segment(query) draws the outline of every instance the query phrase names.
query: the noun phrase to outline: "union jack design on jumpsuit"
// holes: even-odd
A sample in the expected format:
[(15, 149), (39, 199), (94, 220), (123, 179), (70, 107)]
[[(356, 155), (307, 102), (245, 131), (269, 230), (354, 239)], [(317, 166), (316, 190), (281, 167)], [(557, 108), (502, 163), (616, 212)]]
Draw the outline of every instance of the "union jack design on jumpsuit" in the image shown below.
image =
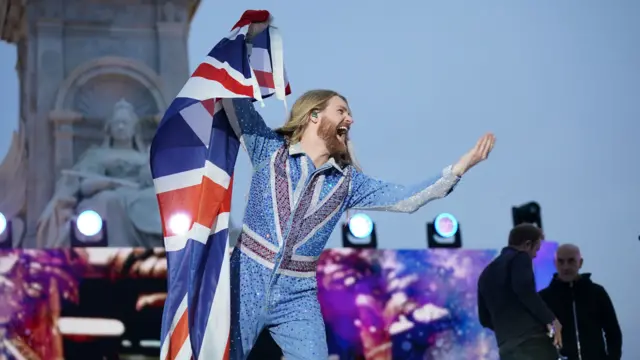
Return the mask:
[(342, 215), (347, 209), (378, 210), (412, 213), (431, 200), (443, 197), (450, 193), (460, 179), (451, 173), (451, 166), (444, 169), (441, 174), (414, 186), (403, 186), (374, 179), (358, 171), (352, 166), (341, 167), (332, 159), (317, 169), (298, 144), (288, 146), (285, 140), (268, 127), (248, 99), (223, 100), (223, 106), (230, 120), (236, 122), (253, 166), (253, 175), (240, 238), (231, 256), (232, 308), (232, 330), (231, 347), (232, 359), (245, 359), (263, 327), (268, 327), (274, 339), (282, 349), (286, 359), (326, 360), (328, 356), (325, 329), (317, 297), (316, 268), (317, 260)]

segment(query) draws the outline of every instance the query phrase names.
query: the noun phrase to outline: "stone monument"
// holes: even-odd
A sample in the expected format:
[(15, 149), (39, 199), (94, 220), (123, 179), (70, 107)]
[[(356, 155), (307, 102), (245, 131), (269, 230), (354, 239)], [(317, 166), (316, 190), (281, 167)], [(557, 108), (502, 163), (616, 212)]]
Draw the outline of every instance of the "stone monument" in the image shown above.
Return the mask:
[[(189, 76), (187, 45), (190, 23), (200, 0), (132, 0), (124, 1), (78, 0), (53, 1), (45, 0), (0, 0), (0, 38), (16, 45), (18, 56), (16, 67), (19, 78), (21, 122), (8, 156), (0, 166), (0, 211), (12, 217), (14, 224), (25, 224), (19, 240), (24, 247), (59, 246), (65, 244), (64, 237), (56, 227), (68, 217), (85, 207), (96, 207), (102, 210), (108, 224), (117, 224), (116, 233), (135, 239), (119, 239), (117, 244), (127, 241), (133, 246), (149, 244), (139, 239), (159, 231), (159, 222), (138, 218), (135, 213), (149, 209), (153, 191), (148, 172), (148, 146), (159, 118)], [(119, 218), (108, 208), (117, 203), (121, 204)], [(110, 185), (105, 185), (104, 177), (110, 178)]]
[(72, 216), (85, 210), (97, 211), (103, 219), (108, 219), (106, 225), (110, 246), (123, 247), (162, 247), (162, 228), (155, 191), (149, 165), (149, 153), (139, 130), (140, 121), (132, 105), (123, 98), (115, 104), (113, 112), (105, 124), (104, 138), (101, 145), (89, 147), (71, 169), (63, 169), (52, 198), (41, 215), (37, 227), (37, 244), (49, 248), (70, 246), (67, 222)]

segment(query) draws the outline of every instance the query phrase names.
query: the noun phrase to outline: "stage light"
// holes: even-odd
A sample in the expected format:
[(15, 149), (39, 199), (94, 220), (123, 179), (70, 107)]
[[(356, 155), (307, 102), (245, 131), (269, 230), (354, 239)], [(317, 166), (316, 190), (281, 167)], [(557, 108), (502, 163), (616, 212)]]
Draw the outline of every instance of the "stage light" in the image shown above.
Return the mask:
[(347, 248), (377, 248), (377, 236), (376, 234), (375, 225), (370, 217), (362, 213), (358, 213), (349, 218), (349, 220), (342, 225), (342, 234), (343, 246)]
[(434, 222), (435, 230), (441, 237), (445, 238), (449, 238), (453, 236), (457, 233), (458, 229), (458, 222), (456, 218), (452, 215), (448, 213), (441, 213), (435, 218)]
[(516, 226), (523, 223), (528, 223), (533, 224), (542, 229), (541, 212), (541, 206), (536, 201), (532, 201), (525, 204), (516, 207), (512, 207), (512, 213), (513, 225)]
[(462, 248), (462, 239), (459, 222), (451, 213), (442, 213), (437, 215), (433, 222), (427, 223), (427, 236), (428, 248)]
[(4, 214), (0, 213), (0, 235), (4, 233), (7, 227), (7, 220)]
[(13, 247), (13, 238), (11, 220), (7, 219), (3, 213), (0, 213), (0, 249), (9, 249)]
[(71, 232), (70, 234), (72, 247), (103, 247), (108, 246), (108, 242), (106, 224), (105, 220), (94, 210), (85, 210), (79, 214), (76, 218), (71, 220), (70, 224), (71, 228)]
[(102, 229), (103, 223), (101, 216), (96, 212), (92, 210), (86, 210), (81, 213), (77, 218), (76, 225), (81, 234), (90, 237), (94, 236), (99, 233)]
[(173, 233), (178, 235), (182, 235), (186, 233), (190, 230), (192, 221), (191, 221), (190, 217), (185, 214), (179, 213), (172, 216), (169, 221), (169, 228)]
[(372, 233), (373, 229), (373, 222), (370, 217), (362, 213), (360, 213), (355, 215), (350, 219), (348, 224), (351, 234), (355, 237), (361, 239), (368, 237)]

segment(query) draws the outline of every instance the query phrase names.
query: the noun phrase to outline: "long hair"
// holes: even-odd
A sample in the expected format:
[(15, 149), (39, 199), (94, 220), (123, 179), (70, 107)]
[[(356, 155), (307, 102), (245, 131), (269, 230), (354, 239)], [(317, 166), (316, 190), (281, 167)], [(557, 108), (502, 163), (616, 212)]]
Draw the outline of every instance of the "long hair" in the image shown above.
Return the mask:
[[(298, 98), (292, 107), (288, 118), (283, 126), (275, 130), (275, 132), (285, 137), (288, 145), (293, 145), (299, 142), (308, 125), (309, 117), (313, 111), (321, 112), (326, 109), (330, 100), (334, 97), (339, 97), (348, 104), (347, 98), (333, 90), (319, 89), (308, 91)], [(335, 159), (338, 164), (342, 166), (351, 165), (360, 171), (361, 169), (353, 154), (353, 147), (350, 141), (347, 141), (347, 152), (339, 159)]]

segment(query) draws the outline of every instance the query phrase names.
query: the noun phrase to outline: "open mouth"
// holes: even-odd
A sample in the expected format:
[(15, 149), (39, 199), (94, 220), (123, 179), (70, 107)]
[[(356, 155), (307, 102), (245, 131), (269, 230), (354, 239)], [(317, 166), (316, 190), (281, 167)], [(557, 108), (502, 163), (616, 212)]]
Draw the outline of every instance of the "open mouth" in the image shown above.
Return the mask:
[(339, 126), (337, 129), (337, 136), (340, 140), (344, 141), (349, 131), (349, 128), (345, 126)]

